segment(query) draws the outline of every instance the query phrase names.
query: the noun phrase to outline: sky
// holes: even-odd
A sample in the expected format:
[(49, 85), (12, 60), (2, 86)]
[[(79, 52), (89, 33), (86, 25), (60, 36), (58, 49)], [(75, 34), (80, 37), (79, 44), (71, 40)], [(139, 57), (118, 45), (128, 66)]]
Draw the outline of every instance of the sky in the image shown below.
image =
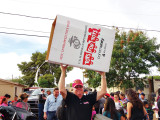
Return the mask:
[[(155, 30), (159, 32), (151, 31), (145, 31), (150, 38), (155, 37), (157, 38), (157, 43), (160, 43), (160, 6), (159, 8), (160, 2), (159, 0), (99, 0), (101, 1), (93, 0), (46, 0), (1, 0), (0, 7), (0, 78), (5, 79), (9, 79), (18, 77), (23, 75), (18, 69), (17, 65), (24, 61), (29, 62), (32, 54), (37, 51), (41, 52), (45, 52), (47, 50), (49, 39), (51, 27), (54, 20), (57, 14), (73, 18), (94, 24), (107, 25), (103, 27), (111, 26), (115, 26), (127, 28), (134, 28), (138, 29)], [(74, 68), (74, 70), (67, 74), (66, 83), (69, 83), (78, 78), (83, 79), (83, 75), (82, 70), (78, 68)], [(151, 71), (151, 75), (158, 75), (157, 69), (153, 68)], [(20, 35), (18, 34), (36, 35), (32, 36)], [(6, 33), (17, 33), (15, 34), (8, 34)], [(126, 31), (129, 29), (124, 29), (122, 30)]]

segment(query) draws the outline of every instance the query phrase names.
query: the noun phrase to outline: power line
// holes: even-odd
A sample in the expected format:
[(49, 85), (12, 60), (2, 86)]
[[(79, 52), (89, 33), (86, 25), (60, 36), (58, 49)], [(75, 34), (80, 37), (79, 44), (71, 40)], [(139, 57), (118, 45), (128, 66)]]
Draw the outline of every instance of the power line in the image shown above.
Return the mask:
[[(31, 16), (19, 14), (11, 13), (4, 12), (0, 12), (0, 14), (6, 14), (11, 15), (20, 16), (32, 18), (40, 19), (53, 20), (55, 19), (41, 17)], [(129, 28), (125, 27), (111, 26), (107, 25), (95, 24), (96, 25), (110, 27), (115, 27), (123, 29), (129, 29), (138, 30), (147, 31), (160, 32), (160, 30), (151, 30), (143, 29)], [(43, 31), (42, 30), (42, 32), (43, 32)]]
[(131, 29), (136, 30), (147, 31), (160, 32), (160, 30), (151, 30), (145, 29), (133, 28), (122, 27), (114, 26), (104, 25), (98, 24), (94, 24), (96, 25), (109, 27), (116, 27), (114, 28), (118, 27), (116, 28), (127, 29)]
[(4, 32), (0, 32), (0, 33), (4, 34), (8, 34), (19, 35), (27, 36), (40, 37), (44, 37), (49, 38), (49, 36), (43, 36), (30, 34), (24, 34), (14, 33)]
[[(12, 13), (0, 12), (0, 14), (4, 14), (13, 15), (26, 17), (40, 19), (53, 20), (55, 19), (41, 17), (31, 16), (19, 14)], [(93, 24), (96, 25), (110, 27), (115, 27), (123, 29), (129, 29), (138, 30), (147, 31), (160, 32), (160, 30), (151, 30), (145, 29), (131, 28), (123, 27), (113, 26), (105, 25), (97, 24)], [(42, 30), (42, 32), (43, 32), (43, 31)], [(44, 31), (44, 33), (45, 33), (45, 32)]]
[[(43, 36), (39, 35), (27, 34), (22, 34), (16, 33), (4, 32), (0, 32), (2, 34), (6, 34), (19, 35), (27, 36), (38, 37), (42, 37), (49, 38), (49, 36)], [(142, 42), (130, 41), (132, 43), (145, 43), (143, 42)], [(120, 45), (120, 43), (118, 44), (113, 44), (116, 45)], [(128, 40), (123, 40), (126, 41)], [(116, 42), (116, 41), (115, 40), (115, 42)], [(123, 42), (123, 44), (124, 44), (124, 43)]]
[(25, 15), (12, 13), (2, 12), (0, 12), (2, 14), (6, 14), (11, 15), (20, 16), (32, 18), (34, 18), (38, 19), (36, 18), (41, 19), (53, 20), (55, 19), (46, 18), (42, 17), (38, 17)]
[(47, 33), (51, 33), (49, 32), (40, 31), (32, 30), (20, 29), (14, 28), (2, 27), (0, 27), (0, 28), (9, 29), (16, 30), (29, 31), (34, 32)]

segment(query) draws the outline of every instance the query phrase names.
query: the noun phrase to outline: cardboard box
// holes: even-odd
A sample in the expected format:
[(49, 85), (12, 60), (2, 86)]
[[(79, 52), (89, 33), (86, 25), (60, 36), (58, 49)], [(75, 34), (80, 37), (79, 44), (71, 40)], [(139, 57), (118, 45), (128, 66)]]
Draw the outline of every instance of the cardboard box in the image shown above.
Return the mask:
[(71, 66), (79, 67), (80, 68), (89, 69), (97, 71), (101, 71), (108, 72), (109, 69), (112, 52), (115, 36), (115, 30), (108, 29), (103, 27), (84, 22), (70, 18), (58, 15), (57, 16), (52, 25), (47, 55), (46, 60), (51, 63), (63, 64)]

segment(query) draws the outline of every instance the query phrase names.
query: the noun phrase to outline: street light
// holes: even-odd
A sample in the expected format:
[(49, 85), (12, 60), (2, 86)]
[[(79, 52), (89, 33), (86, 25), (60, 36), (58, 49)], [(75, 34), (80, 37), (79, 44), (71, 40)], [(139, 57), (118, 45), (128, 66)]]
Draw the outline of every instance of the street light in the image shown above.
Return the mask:
[(38, 78), (38, 72), (39, 72), (42, 65), (45, 65), (43, 64), (47, 62), (45, 60), (40, 66), (40, 68), (39, 66), (36, 72), (35, 79), (35, 83), (37, 83), (38, 85), (39, 88)]

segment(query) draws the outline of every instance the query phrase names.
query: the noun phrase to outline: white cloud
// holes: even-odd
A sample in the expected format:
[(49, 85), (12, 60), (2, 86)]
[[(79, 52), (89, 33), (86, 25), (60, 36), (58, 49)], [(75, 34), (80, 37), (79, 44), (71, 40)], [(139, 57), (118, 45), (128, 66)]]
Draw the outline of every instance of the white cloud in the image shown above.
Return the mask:
[(11, 79), (13, 74), (13, 78), (17, 77), (22, 76), (20, 70), (19, 72), (17, 64), (22, 63), (20, 62), (24, 61), (28, 62), (30, 59), (30, 55), (26, 54), (27, 55), (20, 55), (20, 56), (15, 53), (11, 52), (11, 53), (0, 54), (0, 67), (1, 65), (0, 74), (0, 78), (5, 79)]

